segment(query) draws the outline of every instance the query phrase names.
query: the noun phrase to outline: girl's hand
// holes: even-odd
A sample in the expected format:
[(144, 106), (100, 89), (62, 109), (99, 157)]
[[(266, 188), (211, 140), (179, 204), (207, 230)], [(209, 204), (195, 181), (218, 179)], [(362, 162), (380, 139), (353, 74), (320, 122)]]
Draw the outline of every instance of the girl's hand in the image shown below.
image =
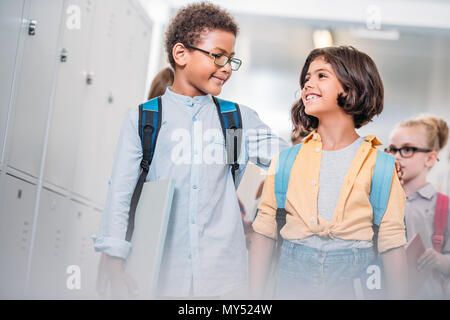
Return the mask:
[(444, 274), (450, 274), (450, 261), (443, 255), (432, 248), (428, 248), (418, 260), (418, 267), (419, 271), (428, 271), (437, 270)]
[(398, 177), (401, 184), (402, 185), (404, 184), (403, 177), (402, 179), (402, 174), (403, 174), (401, 166), (398, 160), (396, 160), (395, 163), (395, 168), (397, 172)]

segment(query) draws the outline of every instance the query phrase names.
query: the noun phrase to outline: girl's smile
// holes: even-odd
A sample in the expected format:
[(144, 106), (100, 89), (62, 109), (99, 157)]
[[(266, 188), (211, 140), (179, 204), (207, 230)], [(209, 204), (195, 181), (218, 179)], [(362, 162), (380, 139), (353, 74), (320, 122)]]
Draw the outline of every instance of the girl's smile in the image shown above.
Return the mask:
[(303, 85), (302, 96), (303, 103), (305, 106), (305, 112), (320, 119), (323, 115), (338, 112), (342, 112), (342, 110), (337, 103), (338, 96), (344, 91), (341, 84), (336, 75), (331, 65), (325, 61), (323, 57), (318, 57), (311, 62)]

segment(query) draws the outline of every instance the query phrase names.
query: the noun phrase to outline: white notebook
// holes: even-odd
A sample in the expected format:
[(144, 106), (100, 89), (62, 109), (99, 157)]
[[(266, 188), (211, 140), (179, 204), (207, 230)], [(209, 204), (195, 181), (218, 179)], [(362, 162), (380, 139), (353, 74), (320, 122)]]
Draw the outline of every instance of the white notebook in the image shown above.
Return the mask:
[(145, 182), (136, 211), (134, 229), (131, 241), (132, 248), (127, 260), (125, 269), (128, 274), (136, 281), (139, 288), (139, 295), (136, 299), (154, 299), (156, 295), (157, 284), (165, 241), (175, 186), (175, 180)]

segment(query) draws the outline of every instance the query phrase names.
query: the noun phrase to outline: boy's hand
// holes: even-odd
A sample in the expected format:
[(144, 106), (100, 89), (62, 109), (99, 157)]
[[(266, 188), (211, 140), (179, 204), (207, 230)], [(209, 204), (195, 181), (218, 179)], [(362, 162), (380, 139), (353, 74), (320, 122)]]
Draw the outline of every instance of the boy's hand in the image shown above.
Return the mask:
[(98, 270), (97, 285), (97, 292), (102, 297), (106, 297), (108, 283), (110, 283), (111, 293), (111, 298), (116, 299), (130, 298), (137, 297), (139, 293), (138, 291), (138, 287), (134, 279), (123, 270), (123, 259), (106, 255), (107, 254), (102, 253)]
[(443, 255), (432, 248), (428, 248), (422, 255), (418, 260), (418, 269), (421, 271), (429, 271), (436, 270), (446, 275), (450, 273), (450, 261)]

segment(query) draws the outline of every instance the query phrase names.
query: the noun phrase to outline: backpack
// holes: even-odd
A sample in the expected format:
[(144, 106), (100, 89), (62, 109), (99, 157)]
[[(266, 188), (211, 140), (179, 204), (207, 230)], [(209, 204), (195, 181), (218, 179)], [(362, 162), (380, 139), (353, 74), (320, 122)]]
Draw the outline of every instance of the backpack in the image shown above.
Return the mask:
[[(141, 141), (143, 152), (143, 157), (140, 164), (141, 172), (131, 199), (128, 223), (126, 235), (126, 240), (131, 241), (134, 228), (135, 213), (137, 206), (153, 157), (159, 132), (161, 127), (162, 111), (162, 102), (161, 97), (157, 97), (139, 105), (139, 134)], [(236, 172), (239, 168), (238, 159), (240, 154), (240, 150), (242, 137), (242, 121), (239, 104), (221, 99), (216, 97), (212, 97), (216, 106), (225, 140), (225, 144), (227, 155), (227, 164), (231, 164), (231, 171), (234, 183), (236, 179), (235, 176)]]
[[(434, 222), (434, 233), (432, 237), (433, 248), (441, 254), (445, 239), (444, 235), (447, 225), (448, 220), (449, 202), (449, 197), (443, 194), (439, 193), (437, 195), (437, 200), (435, 209)], [(448, 282), (445, 278), (440, 278), (442, 292), (445, 297), (445, 295), (447, 290)], [(435, 272), (434, 276), (439, 279), (439, 277)]]
[(443, 194), (439, 193), (437, 195), (437, 200), (435, 209), (434, 224), (434, 233), (432, 237), (433, 248), (438, 252), (441, 252), (443, 247), (444, 241), (444, 236), (445, 230), (447, 226), (448, 215), (449, 205), (449, 197)]
[[(374, 233), (373, 242), (374, 249), (378, 256), (377, 242), (378, 236), (378, 230), (387, 207), (392, 179), (395, 165), (395, 157), (384, 152), (378, 151), (372, 178), (370, 196), (370, 200), (373, 210), (373, 229)], [(277, 205), (276, 215), (277, 229), (277, 239), (275, 248), (274, 263), (274, 267), (273, 271), (277, 269), (281, 251), (282, 239), (280, 232), (286, 221), (286, 215), (287, 213), (285, 209), (286, 195), (288, 188), (291, 169), (301, 148), (302, 142), (280, 152), (275, 175), (275, 194)], [(365, 293), (366, 298), (381, 298), (384, 294), (384, 280), (381, 278), (378, 284), (376, 290), (369, 289), (369, 294)], [(382, 262), (380, 257), (367, 266), (373, 268), (369, 270), (382, 270)], [(357, 275), (360, 277), (355, 279), (361, 283), (361, 277), (371, 274), (364, 268), (363, 273)]]

